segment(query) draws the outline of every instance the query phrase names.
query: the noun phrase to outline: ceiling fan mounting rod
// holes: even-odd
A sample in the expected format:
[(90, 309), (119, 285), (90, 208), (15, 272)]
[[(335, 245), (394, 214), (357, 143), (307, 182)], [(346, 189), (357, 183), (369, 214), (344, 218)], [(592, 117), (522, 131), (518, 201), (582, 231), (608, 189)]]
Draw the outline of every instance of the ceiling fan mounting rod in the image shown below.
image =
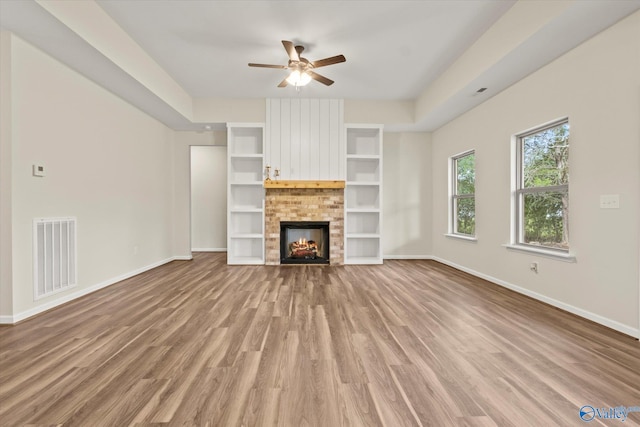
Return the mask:
[(289, 61), (287, 68), (294, 70), (305, 71), (309, 69), (313, 68), (313, 66), (310, 62), (303, 58), (299, 58), (302, 60), (298, 61)]

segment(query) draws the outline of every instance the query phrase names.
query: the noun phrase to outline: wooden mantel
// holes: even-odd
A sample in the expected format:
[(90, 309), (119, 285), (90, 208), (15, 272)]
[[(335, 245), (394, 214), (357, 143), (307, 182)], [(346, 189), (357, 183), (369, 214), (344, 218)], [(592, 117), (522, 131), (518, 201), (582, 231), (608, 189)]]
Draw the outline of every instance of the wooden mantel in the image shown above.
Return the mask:
[(264, 181), (264, 188), (269, 189), (281, 189), (285, 188), (294, 189), (311, 189), (334, 188), (345, 188), (345, 181), (333, 180), (272, 180), (268, 181)]

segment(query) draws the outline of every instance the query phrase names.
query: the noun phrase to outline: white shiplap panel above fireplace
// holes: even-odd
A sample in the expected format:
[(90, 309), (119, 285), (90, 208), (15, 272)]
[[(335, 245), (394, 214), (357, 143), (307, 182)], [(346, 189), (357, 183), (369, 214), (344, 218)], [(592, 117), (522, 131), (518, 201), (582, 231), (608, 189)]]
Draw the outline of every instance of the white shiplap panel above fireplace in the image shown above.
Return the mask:
[(345, 180), (345, 148), (343, 138), (343, 100), (333, 99), (307, 99), (293, 98), (291, 99), (267, 99), (266, 112), (266, 141), (265, 164), (271, 166), (272, 176), (277, 167), (280, 171), (280, 179), (287, 180)]

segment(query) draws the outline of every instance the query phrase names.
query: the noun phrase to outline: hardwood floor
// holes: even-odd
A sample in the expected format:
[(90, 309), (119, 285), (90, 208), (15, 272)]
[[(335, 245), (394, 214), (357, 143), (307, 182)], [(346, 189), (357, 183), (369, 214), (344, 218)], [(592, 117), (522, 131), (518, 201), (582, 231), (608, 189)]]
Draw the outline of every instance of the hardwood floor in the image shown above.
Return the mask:
[[(194, 261), (177, 261), (109, 287), (17, 325), (0, 328), (0, 424), (4, 426), (37, 425), (96, 426), (161, 425), (233, 426), (238, 425), (324, 426), (428, 426), (562, 426), (583, 425), (578, 412), (585, 404), (597, 408), (640, 406), (640, 345), (636, 340), (432, 261), (386, 261), (384, 266), (305, 267), (253, 267), (226, 266), (226, 254), (195, 254)], [(630, 413), (623, 425), (640, 425), (640, 412)], [(617, 425), (619, 421), (594, 418), (594, 425)]]

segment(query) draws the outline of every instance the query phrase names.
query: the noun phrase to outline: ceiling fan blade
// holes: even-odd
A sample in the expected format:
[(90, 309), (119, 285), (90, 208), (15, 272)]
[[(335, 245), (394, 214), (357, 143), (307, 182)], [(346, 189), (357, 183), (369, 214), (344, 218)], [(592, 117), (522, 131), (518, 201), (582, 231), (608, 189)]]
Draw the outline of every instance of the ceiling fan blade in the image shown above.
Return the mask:
[(312, 71), (308, 70), (305, 72), (313, 79), (328, 86), (333, 85), (334, 81), (327, 78)]
[(282, 69), (286, 69), (287, 67), (283, 65), (277, 65), (265, 64), (249, 63), (248, 66), (253, 67), (273, 68)]
[(284, 79), (277, 87), (281, 87), (279, 88), (286, 87), (288, 84), (287, 79), (288, 77)]
[(334, 64), (343, 62), (347, 61), (343, 54), (331, 57), (311, 62), (311, 65), (315, 68), (317, 68)]
[(300, 60), (297, 52), (294, 45), (291, 41), (282, 40), (282, 43), (291, 61), (296, 61), (296, 62)]

